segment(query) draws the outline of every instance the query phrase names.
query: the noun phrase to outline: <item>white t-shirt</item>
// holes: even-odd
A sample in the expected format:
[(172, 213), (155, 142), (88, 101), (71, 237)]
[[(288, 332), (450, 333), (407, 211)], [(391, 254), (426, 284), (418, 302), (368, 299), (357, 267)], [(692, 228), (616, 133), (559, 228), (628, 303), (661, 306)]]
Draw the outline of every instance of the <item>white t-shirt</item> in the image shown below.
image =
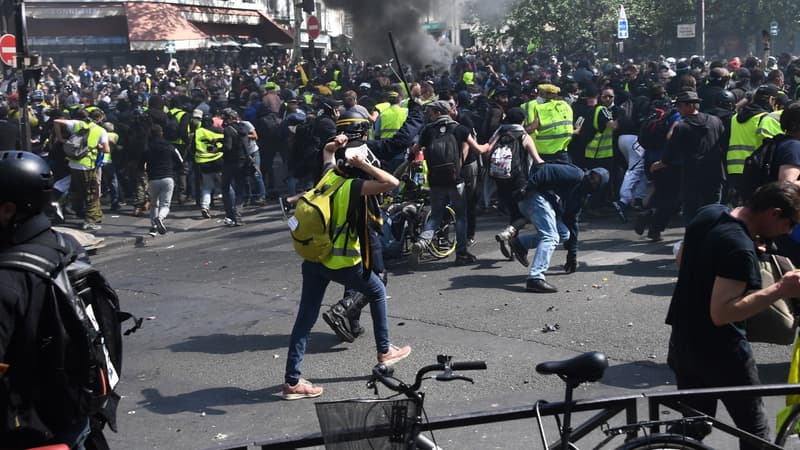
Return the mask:
[[(248, 155), (252, 155), (258, 152), (259, 148), (256, 140), (250, 138), (245, 136), (241, 139), (243, 139), (243, 144)], [(243, 128), (247, 134), (249, 134), (256, 129), (249, 121), (241, 120), (240, 122)]]

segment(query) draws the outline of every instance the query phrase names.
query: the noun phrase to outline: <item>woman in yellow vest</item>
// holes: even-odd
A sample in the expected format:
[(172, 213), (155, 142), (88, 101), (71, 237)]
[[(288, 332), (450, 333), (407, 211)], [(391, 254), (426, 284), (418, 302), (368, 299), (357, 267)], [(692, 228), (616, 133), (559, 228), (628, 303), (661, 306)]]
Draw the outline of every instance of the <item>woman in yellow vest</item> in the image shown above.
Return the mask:
[(323, 391), (323, 387), (315, 386), (301, 377), (301, 365), (309, 335), (320, 313), (321, 304), (328, 284), (333, 281), (355, 289), (369, 298), (372, 321), (377, 350), (377, 362), (391, 365), (407, 357), (411, 351), (410, 346), (397, 347), (390, 344), (387, 319), (385, 287), (378, 276), (370, 270), (366, 204), (366, 197), (387, 192), (398, 187), (399, 181), (389, 173), (368, 163), (362, 153), (357, 150), (347, 151), (347, 135), (339, 135), (324, 146), (323, 159), (325, 166), (322, 182), (330, 181), (331, 184), (344, 177), (345, 181), (333, 196), (330, 229), (343, 231), (334, 239), (331, 255), (321, 262), (302, 261), (303, 282), (299, 310), (291, 333), (283, 389), (283, 399), (290, 400), (318, 397)]

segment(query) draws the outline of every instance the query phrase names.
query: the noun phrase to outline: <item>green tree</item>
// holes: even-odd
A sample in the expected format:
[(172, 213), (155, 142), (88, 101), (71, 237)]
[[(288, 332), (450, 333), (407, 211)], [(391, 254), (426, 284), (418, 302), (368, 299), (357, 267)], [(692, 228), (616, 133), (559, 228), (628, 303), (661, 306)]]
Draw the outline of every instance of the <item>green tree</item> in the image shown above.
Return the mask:
[[(547, 2), (535, 0), (510, 0), (504, 3), (493, 3), (491, 8), (484, 7), (488, 2), (470, 1), (465, 8), (477, 26), (477, 36), (488, 44), (510, 44), (522, 49), (533, 39), (539, 41), (544, 50), (555, 50), (564, 55), (587, 51), (596, 51), (602, 55), (616, 40), (617, 18), (620, 4), (624, 5), (629, 23), (630, 37), (625, 43), (626, 52), (651, 57), (660, 54), (688, 56), (696, 51), (694, 39), (676, 39), (677, 24), (696, 22), (696, 0), (571, 0), (558, 0)], [(768, 29), (772, 17), (781, 23), (781, 32), (784, 37), (797, 32), (800, 13), (795, 0), (705, 0), (706, 12), (707, 56), (722, 56), (743, 55), (749, 50), (760, 56), (761, 49), (760, 31)], [(799, 41), (795, 50), (800, 50)]]

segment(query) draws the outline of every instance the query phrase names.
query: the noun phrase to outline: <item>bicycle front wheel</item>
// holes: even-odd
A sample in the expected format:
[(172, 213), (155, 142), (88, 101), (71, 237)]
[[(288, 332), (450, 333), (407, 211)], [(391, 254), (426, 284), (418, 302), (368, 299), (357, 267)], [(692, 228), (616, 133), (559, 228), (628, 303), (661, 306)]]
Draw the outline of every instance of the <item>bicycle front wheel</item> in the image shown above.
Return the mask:
[(777, 434), (775, 443), (785, 449), (800, 449), (800, 435), (798, 435), (798, 428), (800, 425), (800, 404), (793, 406), (791, 411), (782, 424)]
[(434, 235), (430, 244), (430, 251), (433, 256), (438, 259), (445, 258), (451, 255), (456, 250), (456, 218), (455, 211), (449, 206), (447, 206), (441, 222), (435, 230)]
[(696, 440), (685, 436), (674, 434), (654, 434), (652, 435), (639, 437), (625, 443), (618, 448), (618, 450), (659, 450), (663, 449), (678, 450), (682, 449), (689, 450), (713, 450), (713, 449)]

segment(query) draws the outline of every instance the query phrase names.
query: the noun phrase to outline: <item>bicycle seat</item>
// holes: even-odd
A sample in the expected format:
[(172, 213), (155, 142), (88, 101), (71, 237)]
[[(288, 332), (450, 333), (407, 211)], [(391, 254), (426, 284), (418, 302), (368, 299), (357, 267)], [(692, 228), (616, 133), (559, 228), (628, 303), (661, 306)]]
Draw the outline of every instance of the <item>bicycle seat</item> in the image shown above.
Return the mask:
[(540, 363), (536, 367), (537, 372), (543, 374), (555, 374), (562, 378), (575, 383), (591, 382), (599, 380), (603, 375), (605, 370), (608, 366), (607, 356), (599, 352), (588, 352), (570, 359), (559, 361), (552, 361)]

